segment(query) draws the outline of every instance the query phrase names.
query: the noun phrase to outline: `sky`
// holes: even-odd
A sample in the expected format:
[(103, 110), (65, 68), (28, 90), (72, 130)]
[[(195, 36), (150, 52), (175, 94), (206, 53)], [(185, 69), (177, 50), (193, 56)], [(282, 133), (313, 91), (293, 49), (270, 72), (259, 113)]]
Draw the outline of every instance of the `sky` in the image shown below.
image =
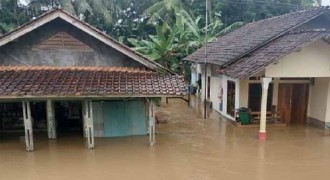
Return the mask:
[[(329, 5), (330, 7), (330, 0), (322, 0), (322, 5), (324, 6)], [(23, 5), (27, 5), (30, 1), (31, 0), (19, 0)]]
[(29, 0), (19, 0), (20, 3), (24, 5), (26, 5), (31, 1)]
[(322, 5), (330, 5), (330, 0), (322, 0)]

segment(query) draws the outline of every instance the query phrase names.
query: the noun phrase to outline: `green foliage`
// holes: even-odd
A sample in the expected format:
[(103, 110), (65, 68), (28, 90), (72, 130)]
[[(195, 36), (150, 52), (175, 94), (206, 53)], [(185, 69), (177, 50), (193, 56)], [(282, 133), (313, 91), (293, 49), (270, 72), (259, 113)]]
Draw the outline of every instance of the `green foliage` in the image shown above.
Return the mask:
[(174, 71), (178, 73), (182, 73), (182, 71), (187, 69), (183, 63), (182, 65), (181, 59), (194, 51), (198, 48), (205, 44), (205, 38), (208, 41), (212, 41), (217, 37), (235, 28), (239, 27), (243, 23), (235, 23), (230, 26), (226, 27), (224, 25), (221, 21), (219, 17), (213, 18), (210, 24), (206, 27), (201, 22), (203, 16), (199, 16), (195, 19), (188, 13), (183, 9), (179, 10), (176, 10), (176, 12), (174, 20), (168, 21), (164, 21), (156, 25), (156, 35), (151, 35), (146, 39), (133, 38), (129, 38), (128, 41), (134, 48), (133, 49), (145, 55), (151, 59)]
[(221, 9), (222, 19), (225, 24), (230, 24), (234, 22), (240, 21), (249, 22), (267, 18), (287, 13), (291, 11), (307, 8), (312, 6), (318, 1), (312, 0), (222, 0)]
[[(180, 73), (189, 74), (189, 65), (182, 63), (181, 59), (188, 55), (200, 47), (205, 44), (205, 40), (210, 41), (240, 26), (244, 23), (258, 20), (281, 14), (287, 13), (293, 10), (310, 7), (319, 0), (73, 0), (32, 0), (27, 4), (21, 4), (19, 0), (0, 0), (0, 35), (9, 31), (54, 7), (61, 7), (65, 10), (83, 19), (90, 24), (116, 38), (121, 42), (129, 45), (139, 52), (156, 61), (168, 68)], [(209, 22), (207, 26), (205, 16), (207, 12)], [(206, 1), (208, 5), (208, 10), (206, 13)]]

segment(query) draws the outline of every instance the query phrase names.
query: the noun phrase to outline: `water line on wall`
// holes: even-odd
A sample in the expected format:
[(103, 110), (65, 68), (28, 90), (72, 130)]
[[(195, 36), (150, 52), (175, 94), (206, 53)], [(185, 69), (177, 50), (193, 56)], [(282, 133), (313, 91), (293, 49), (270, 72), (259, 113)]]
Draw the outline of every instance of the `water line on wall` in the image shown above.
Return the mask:
[(31, 65), (18, 58), (10, 53), (4, 50), (0, 50), (11, 57), (15, 60), (27, 66), (31, 66)]

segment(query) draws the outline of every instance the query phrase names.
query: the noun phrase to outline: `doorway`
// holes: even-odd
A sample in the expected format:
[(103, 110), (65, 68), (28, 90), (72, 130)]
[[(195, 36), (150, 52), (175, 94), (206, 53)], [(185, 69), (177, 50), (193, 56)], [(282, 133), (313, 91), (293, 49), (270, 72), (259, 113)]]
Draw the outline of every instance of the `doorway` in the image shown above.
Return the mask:
[[(248, 104), (248, 108), (253, 112), (255, 111), (257, 112), (261, 110), (261, 106), (262, 90), (262, 84), (260, 83), (250, 83), (249, 86)], [(271, 111), (273, 98), (273, 84), (271, 83), (270, 82), (268, 90), (267, 103), (267, 111)]]
[(58, 102), (54, 102), (55, 116), (56, 121), (57, 125), (57, 131), (60, 135), (63, 134), (77, 134), (82, 135), (83, 129), (82, 107), (82, 103), (79, 101), (60, 101)]
[(235, 115), (235, 92), (236, 86), (234, 81), (228, 81), (227, 84), (227, 114), (231, 115), (233, 118)]
[(306, 120), (307, 115), (308, 95), (309, 87), (308, 89), (308, 84), (279, 84), (278, 95), (278, 109), (280, 113), (281, 117), (281, 121), (282, 123), (291, 124), (304, 124)]

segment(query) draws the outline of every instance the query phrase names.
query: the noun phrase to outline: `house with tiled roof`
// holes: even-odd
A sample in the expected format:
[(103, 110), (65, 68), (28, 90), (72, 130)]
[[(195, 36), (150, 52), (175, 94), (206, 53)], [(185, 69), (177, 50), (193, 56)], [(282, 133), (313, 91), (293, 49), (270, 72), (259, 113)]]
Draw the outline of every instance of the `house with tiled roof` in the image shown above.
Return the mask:
[(94, 148), (94, 137), (112, 137), (142, 135), (149, 134), (149, 141), (152, 146), (155, 142), (155, 100), (162, 97), (179, 97), (185, 95), (186, 89), (183, 77), (175, 74), (159, 64), (136, 52), (97, 29), (66, 12), (60, 9), (54, 9), (0, 37), (0, 132), (18, 132), (25, 137), (26, 147), (28, 151), (34, 150), (34, 131), (51, 139), (76, 133), (84, 138), (89, 149)]
[(266, 124), (279, 124), (284, 125), (309, 124), (321, 127), (327, 127), (330, 122), (330, 49), (329, 39), (330, 31), (330, 11), (327, 6), (293, 12), (279, 16), (255, 22), (249, 23), (234, 31), (216, 39), (184, 59), (192, 63), (192, 82), (201, 81), (201, 90), (199, 96), (203, 100), (206, 91), (206, 101), (211, 102), (214, 109), (230, 120), (239, 120), (238, 109), (242, 107), (248, 108), (252, 116), (251, 121), (257, 122), (260, 126), (259, 137), (264, 140), (266, 136)]

